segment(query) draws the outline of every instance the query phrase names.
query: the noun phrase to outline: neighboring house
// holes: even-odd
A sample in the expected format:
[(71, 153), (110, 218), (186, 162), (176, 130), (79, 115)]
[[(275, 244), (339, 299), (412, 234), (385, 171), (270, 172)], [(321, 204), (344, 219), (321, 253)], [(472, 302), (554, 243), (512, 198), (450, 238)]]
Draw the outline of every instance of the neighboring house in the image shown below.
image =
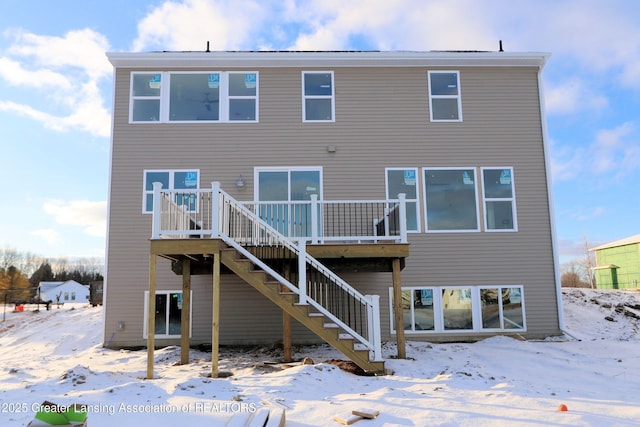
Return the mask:
[(69, 281), (47, 282), (40, 282), (39, 287), (39, 293), (41, 301), (51, 301), (54, 303), (86, 303), (89, 299), (89, 288), (73, 280), (67, 280)]
[(537, 339), (561, 333), (560, 295), (541, 79), (548, 54), (493, 52), (156, 52), (152, 53), (108, 53), (115, 75), (107, 267), (105, 287), (105, 343), (112, 347), (173, 344), (230, 344), (313, 343), (321, 337), (370, 371), (382, 368), (350, 353), (348, 339), (369, 353), (368, 361), (381, 362), (380, 340), (398, 340), (400, 356), (405, 339), (436, 341), (472, 340), (504, 333)]
[(596, 267), (593, 268), (596, 287), (600, 289), (634, 289), (639, 287), (640, 279), (640, 234), (618, 240), (589, 249), (596, 254)]

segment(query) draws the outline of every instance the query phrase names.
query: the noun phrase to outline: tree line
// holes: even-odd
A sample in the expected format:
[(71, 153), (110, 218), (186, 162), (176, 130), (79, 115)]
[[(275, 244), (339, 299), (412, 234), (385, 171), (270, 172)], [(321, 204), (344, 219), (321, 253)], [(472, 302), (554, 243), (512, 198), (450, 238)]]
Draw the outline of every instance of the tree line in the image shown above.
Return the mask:
[(103, 281), (103, 261), (99, 258), (45, 258), (29, 253), (21, 252), (14, 249), (0, 248), (0, 303), (27, 300), (37, 297), (38, 283), (45, 281), (62, 281), (72, 280), (85, 285), (95, 281)]

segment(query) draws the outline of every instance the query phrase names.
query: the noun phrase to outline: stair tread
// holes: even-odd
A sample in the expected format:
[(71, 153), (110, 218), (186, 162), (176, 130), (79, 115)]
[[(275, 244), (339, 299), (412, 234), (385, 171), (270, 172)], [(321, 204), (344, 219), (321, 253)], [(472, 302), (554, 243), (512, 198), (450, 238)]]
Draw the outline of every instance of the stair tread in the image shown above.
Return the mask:
[(284, 286), (265, 271), (257, 268), (251, 260), (246, 258), (238, 258), (238, 252), (235, 248), (223, 249), (224, 255), (223, 260), (227, 266), (265, 296), (279, 306), (283, 311), (287, 312), (304, 324), (330, 344), (342, 352), (350, 359), (367, 372), (384, 373), (384, 361), (370, 361), (370, 351), (366, 346), (357, 343), (354, 337), (350, 334), (345, 332), (338, 324), (331, 321), (332, 319), (323, 313), (316, 311), (309, 312), (309, 304), (299, 304), (297, 294)]

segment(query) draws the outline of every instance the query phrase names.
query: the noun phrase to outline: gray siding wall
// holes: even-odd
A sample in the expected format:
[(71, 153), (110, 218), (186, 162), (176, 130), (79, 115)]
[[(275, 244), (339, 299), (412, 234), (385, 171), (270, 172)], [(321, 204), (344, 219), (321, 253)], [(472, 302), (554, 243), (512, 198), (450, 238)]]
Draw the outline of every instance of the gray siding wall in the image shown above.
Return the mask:
[[(144, 169), (200, 169), (200, 187), (208, 187), (213, 179), (238, 200), (253, 200), (253, 166), (323, 166), (324, 199), (385, 199), (385, 167), (513, 166), (519, 231), (514, 233), (424, 233), (423, 182), (419, 179), (422, 233), (410, 234), (410, 254), (402, 274), (403, 286), (524, 285), (528, 336), (538, 337), (559, 332), (550, 220), (536, 67), (446, 67), (460, 70), (463, 118), (461, 123), (430, 123), (426, 68), (334, 68), (336, 123), (303, 123), (301, 108), (301, 69), (281, 68), (259, 69), (259, 123), (128, 124), (130, 69), (117, 69), (116, 79), (110, 200), (106, 304), (105, 342), (113, 346), (145, 345), (142, 337), (144, 292), (148, 287), (150, 215), (141, 214)], [(231, 275), (222, 276), (221, 343), (270, 343), (281, 339), (281, 312), (249, 286)], [(193, 343), (210, 343), (211, 276), (193, 277)], [(390, 273), (346, 276), (362, 293), (380, 293), (383, 339), (390, 339), (388, 288), (392, 285)], [(158, 262), (158, 289), (181, 289), (181, 277), (173, 274), (167, 261)], [(301, 327), (296, 327), (296, 338), (303, 342), (315, 340)], [(241, 173), (247, 185), (240, 190), (233, 185)], [(439, 340), (452, 337), (431, 335), (411, 339)], [(126, 322), (124, 331), (115, 330), (118, 320)], [(329, 144), (337, 147), (337, 153), (327, 153)]]

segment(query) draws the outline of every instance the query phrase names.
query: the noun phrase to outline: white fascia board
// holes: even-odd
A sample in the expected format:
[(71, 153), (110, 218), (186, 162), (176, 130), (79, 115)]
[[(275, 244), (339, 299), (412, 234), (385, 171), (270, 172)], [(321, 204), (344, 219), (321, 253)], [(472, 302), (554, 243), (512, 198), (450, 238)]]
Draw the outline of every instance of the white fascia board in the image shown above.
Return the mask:
[(375, 51), (311, 52), (279, 51), (223, 52), (157, 52), (139, 53), (109, 52), (107, 57), (115, 68), (159, 69), (180, 68), (250, 68), (289, 67), (454, 67), (474, 66), (537, 67), (543, 68), (550, 55), (549, 53), (526, 52), (521, 53), (501, 52), (420, 52), (398, 51), (383, 52)]

